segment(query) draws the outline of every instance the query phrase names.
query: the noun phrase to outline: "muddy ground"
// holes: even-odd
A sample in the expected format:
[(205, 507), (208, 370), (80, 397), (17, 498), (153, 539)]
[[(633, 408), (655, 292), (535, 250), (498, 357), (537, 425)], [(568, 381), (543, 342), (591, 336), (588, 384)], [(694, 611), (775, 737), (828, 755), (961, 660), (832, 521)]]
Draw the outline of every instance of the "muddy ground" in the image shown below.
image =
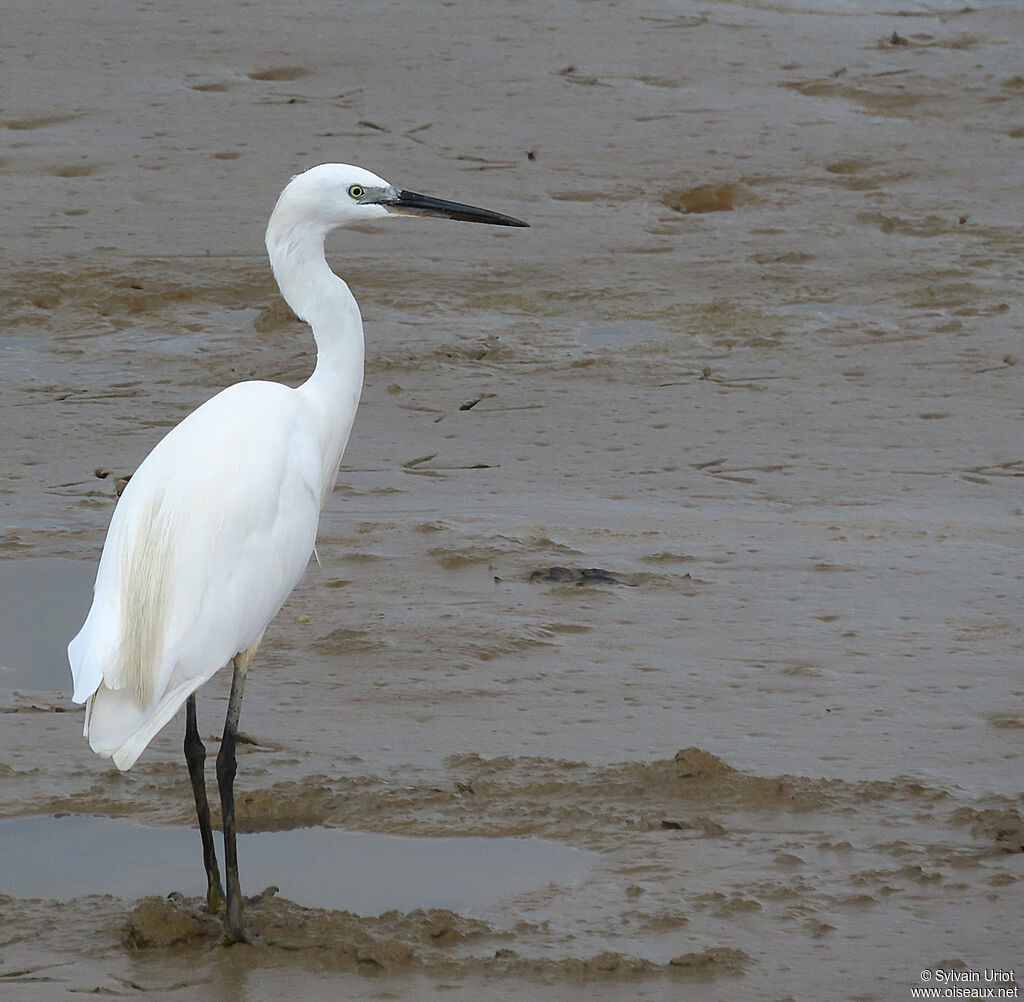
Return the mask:
[[(319, 161), (355, 161), (406, 187), (515, 214), (533, 227), (512, 232), (412, 219), (331, 238), (329, 255), (363, 306), (368, 356), (364, 398), (310, 571), (270, 629), (247, 687), (238, 789), (241, 826), (255, 832), (321, 825), (407, 836), (537, 836), (592, 853), (586, 872), (457, 913), (431, 905), (365, 916), (270, 897), (248, 909), (258, 945), (222, 950), (195, 886), (155, 887), (151, 897), (4, 898), (0, 912), (0, 976), (4, 998), (49, 1000), (80, 992), (161, 999), (423, 998), (699, 999), (906, 998), (922, 970), (1020, 967), (1022, 696), (1022, 203), (1019, 180), (1024, 110), (1019, 11), (804, 3), (382, 3), (370, 8), (262, 4), (42, 5), (14, 0), (5, 16), (0, 166), (7, 190), (0, 288), (1, 555), (10, 585), (34, 561), (96, 563), (117, 487), (165, 430), (224, 384), (254, 376), (297, 384), (312, 368), (312, 339), (280, 303), (261, 248), (264, 222), (288, 176)], [(97, 814), (181, 827), (193, 816), (176, 719), (124, 776), (87, 750), (57, 652), (29, 679), (1, 649), (0, 816)], [(82, 601), (81, 575), (58, 575), (39, 591), (38, 619), (62, 634), (66, 608)], [(201, 692), (200, 725), (213, 753), (227, 695), (221, 676)], [(119, 847), (69, 845), (58, 851), (105, 860), (116, 887)]]

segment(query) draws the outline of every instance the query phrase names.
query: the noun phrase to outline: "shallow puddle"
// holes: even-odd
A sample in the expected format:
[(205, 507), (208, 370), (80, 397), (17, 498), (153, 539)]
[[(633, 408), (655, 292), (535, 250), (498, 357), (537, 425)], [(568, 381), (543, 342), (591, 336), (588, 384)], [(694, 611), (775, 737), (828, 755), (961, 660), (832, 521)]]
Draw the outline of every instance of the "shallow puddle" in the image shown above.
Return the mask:
[(23, 689), (37, 691), (70, 690), (71, 680), (65, 647), (82, 625), (90, 606), (96, 566), (93, 562), (53, 557), (0, 560), (0, 691)]
[[(331, 828), (305, 828), (276, 832), (239, 835), (239, 866), (244, 891), (251, 894), (276, 884), (282, 896), (305, 906), (346, 910), (363, 915), (376, 915), (392, 909), (443, 908), (458, 911), (484, 907), (505, 898), (585, 875), (594, 855), (537, 837), (416, 837), (385, 835)], [(58, 817), (41, 815), (0, 820), (0, 842), (4, 847), (4, 868), (0, 876), (0, 892), (22, 897), (65, 900), (90, 894), (111, 894), (127, 899), (179, 891), (189, 897), (206, 894), (198, 830), (180, 827), (146, 827), (129, 819), (73, 815)]]

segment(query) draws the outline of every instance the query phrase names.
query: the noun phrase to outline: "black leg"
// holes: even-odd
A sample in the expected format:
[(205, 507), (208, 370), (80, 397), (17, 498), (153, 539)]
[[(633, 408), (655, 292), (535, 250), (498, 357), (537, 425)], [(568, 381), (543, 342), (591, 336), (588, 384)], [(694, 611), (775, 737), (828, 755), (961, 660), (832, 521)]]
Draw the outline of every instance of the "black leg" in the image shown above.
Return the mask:
[(186, 701), (186, 729), (184, 743), (184, 752), (191, 780), (202, 841), (204, 864), (208, 881), (208, 908), (213, 913), (223, 913), (226, 907), (220, 877), (212, 829), (204, 775), (206, 750), (198, 732), (196, 710), (196, 698), (194, 692)]
[(238, 723), (246, 674), (255, 651), (255, 644), (253, 649), (236, 656), (233, 663), (233, 675), (225, 726), (220, 749), (217, 759), (217, 772), (222, 808), (222, 823), (225, 853), (227, 904), (225, 943), (247, 942), (244, 926), (242, 910), (243, 904), (238, 873), (233, 786), (236, 769), (235, 749)]

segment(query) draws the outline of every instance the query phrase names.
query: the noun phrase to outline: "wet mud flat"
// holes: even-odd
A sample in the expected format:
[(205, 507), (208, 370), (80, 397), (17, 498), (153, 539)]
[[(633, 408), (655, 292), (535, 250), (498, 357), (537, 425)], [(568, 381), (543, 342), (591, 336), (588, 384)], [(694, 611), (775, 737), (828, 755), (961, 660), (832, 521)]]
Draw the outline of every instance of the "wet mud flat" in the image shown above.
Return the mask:
[[(758, 996), (767, 969), (773, 977), (799, 979), (803, 993), (824, 994), (836, 978), (867, 986), (861, 958), (870, 953), (881, 998), (910, 953), (923, 956), (930, 967), (956, 968), (979, 956), (997, 968), (1015, 933), (1024, 825), (1013, 807), (971, 808), (950, 793), (909, 780), (861, 782), (743, 774), (706, 752), (691, 747), (664, 761), (598, 768), (581, 762), (455, 756), (447, 761), (445, 787), (428, 787), (413, 769), (405, 786), (364, 776), (279, 783), (244, 796), (245, 824), (279, 835), (281, 872), (302, 865), (288, 859), (288, 824), (340, 824), (405, 833), (410, 844), (436, 833), (458, 843), (455, 833), (543, 833), (548, 840), (584, 849), (565, 861), (528, 847), (538, 869), (515, 876), (525, 888), (475, 889), (476, 901), (458, 911), (430, 906), (354, 914), (345, 908), (313, 909), (273, 895), (248, 906), (255, 946), (227, 950), (218, 946), (221, 924), (206, 913), (202, 898), (175, 892), (128, 901), (108, 895), (76, 896), (62, 903), (5, 896), (3, 928), (7, 950), (27, 966), (4, 974), (29, 999), (69, 988), (144, 991), (163, 997), (213, 997), (229, 988), (246, 997), (272, 997), (311, 978), (369, 999), (382, 990), (405, 996), (443, 985), (456, 996), (554, 997), (641, 998)], [(95, 790), (80, 798), (60, 798), (64, 808), (87, 803), (110, 814), (135, 810), (144, 793), (100, 797)], [(412, 847), (393, 875), (414, 871), (424, 852)], [(495, 879), (518, 868), (492, 852)], [(444, 890), (427, 876), (419, 882), (424, 901)], [(458, 847), (467, 871), (474, 870), (473, 851)], [(97, 853), (93, 845), (80, 851), (86, 866)], [(109, 864), (112, 887), (120, 881), (117, 864)], [(182, 979), (179, 965), (187, 962), (194, 976)], [(373, 865), (368, 853), (356, 865)]]
[[(1, 595), (0, 820), (41, 825), (19, 848), (110, 871), (109, 894), (0, 884), (0, 994), (20, 1001), (92, 993), (179, 999), (346, 997), (525, 999), (896, 997), (926, 968), (1014, 968), (1022, 871), (1021, 399), (1020, 144), (1024, 136), (1018, 14), (1008, 8), (896, 12), (747, 2), (668, 6), (479, 4), (444, 28), (429, 7), (398, 3), (354, 29), (338, 12), (295, 10), (285, 25), (271, 6), (146, 9), (127, 23), (113, 3), (52, 21), (30, 4), (12, 6), (0, 168), (11, 191), (0, 289)], [(437, 898), (311, 903), (296, 889), (250, 905), (255, 947), (224, 950), (201, 904), (202, 873), (177, 720), (125, 776), (90, 754), (56, 662), (96, 560), (118, 487), (163, 432), (221, 386), (246, 377), (299, 382), (312, 368), (309, 333), (280, 304), (261, 251), (264, 220), (288, 175), (330, 158), (360, 162), (401, 185), (507, 211), (534, 224), (514, 236), (422, 220), (332, 238), (329, 255), (361, 301), (367, 333), (367, 387), (337, 489), (325, 508), (316, 563), (270, 629), (247, 688), (238, 787), (240, 824), (274, 848), (241, 879), (250, 894), (302, 862), (288, 855), (305, 831), (425, 840), (540, 840), (588, 860), (468, 903)], [(117, 891), (129, 854), (107, 823), (194, 836), (195, 868), (154, 889)], [(201, 693), (199, 727), (214, 754), (228, 680), (216, 677)], [(410, 847), (409, 862), (428, 878), (432, 865)]]

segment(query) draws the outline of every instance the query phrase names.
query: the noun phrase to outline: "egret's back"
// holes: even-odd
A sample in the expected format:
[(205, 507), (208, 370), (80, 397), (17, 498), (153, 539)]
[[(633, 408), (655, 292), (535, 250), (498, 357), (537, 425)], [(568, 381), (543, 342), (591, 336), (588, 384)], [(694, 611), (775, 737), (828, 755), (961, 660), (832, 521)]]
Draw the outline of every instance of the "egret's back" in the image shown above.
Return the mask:
[(230, 659), (253, 645), (300, 579), (313, 548), (324, 485), (324, 457), (317, 451), (318, 429), (301, 392), (275, 383), (249, 382), (229, 387), (191, 414), (157, 445), (130, 480), (113, 515), (97, 574), (93, 604), (83, 628), (68, 647), (76, 702), (88, 701), (84, 731), (96, 753), (112, 757), (118, 768), (127, 769), (185, 699)]

